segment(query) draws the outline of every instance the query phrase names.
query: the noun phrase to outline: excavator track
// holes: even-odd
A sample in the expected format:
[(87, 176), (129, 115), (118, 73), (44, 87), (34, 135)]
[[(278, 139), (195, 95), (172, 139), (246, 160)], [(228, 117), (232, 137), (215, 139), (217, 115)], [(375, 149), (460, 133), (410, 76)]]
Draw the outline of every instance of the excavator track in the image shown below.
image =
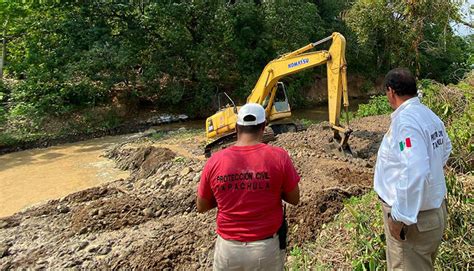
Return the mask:
[[(276, 135), (289, 132), (298, 132), (306, 130), (303, 124), (290, 122), (288, 123), (281, 123), (271, 124), (265, 128), (262, 141), (263, 143), (267, 143), (274, 140)], [(237, 139), (237, 136), (235, 132), (231, 133), (218, 139), (206, 145), (205, 150), (205, 155), (208, 159), (212, 154), (212, 153), (226, 148), (235, 143)]]
[[(237, 139), (237, 135), (235, 131), (232, 133), (224, 136), (210, 143), (205, 146), (205, 151), (204, 153), (207, 158), (211, 157), (212, 153), (226, 148), (230, 146), (235, 143)], [(266, 127), (263, 135), (262, 142), (265, 143), (275, 140), (275, 134), (271, 128), (270, 127)]]
[(288, 122), (286, 123), (280, 123), (270, 124), (270, 127), (273, 131), (275, 135), (290, 132), (298, 132), (306, 130), (306, 127), (303, 125), (299, 123), (293, 122)]

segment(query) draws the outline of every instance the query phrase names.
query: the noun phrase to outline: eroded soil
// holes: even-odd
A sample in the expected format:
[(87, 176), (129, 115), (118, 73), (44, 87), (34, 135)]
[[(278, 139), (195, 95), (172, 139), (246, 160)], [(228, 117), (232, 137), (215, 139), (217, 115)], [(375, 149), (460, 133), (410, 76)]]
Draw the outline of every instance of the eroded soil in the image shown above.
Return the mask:
[[(177, 136), (156, 140), (144, 140), (118, 145), (106, 152), (105, 156), (115, 160), (119, 168), (131, 170), (130, 177), (78, 192), (57, 200), (53, 200), (0, 220), (0, 270), (21, 268), (46, 269), (110, 269), (150, 268), (161, 269), (211, 269), (215, 232), (215, 210), (205, 214), (198, 214), (195, 209), (195, 193), (205, 159), (201, 154), (204, 138), (200, 136)], [(288, 150), (302, 178), (301, 183), (302, 199), (300, 205), (288, 207), (287, 214), (290, 226), (290, 245), (314, 240), (321, 225), (329, 221), (342, 209), (345, 198), (366, 192), (371, 186), (375, 156), (382, 137), (389, 124), (388, 115), (361, 119), (351, 123), (354, 130), (350, 143), (359, 158), (352, 159), (336, 156), (324, 149), (331, 133), (322, 124), (314, 125), (304, 132), (279, 135), (273, 143)]]

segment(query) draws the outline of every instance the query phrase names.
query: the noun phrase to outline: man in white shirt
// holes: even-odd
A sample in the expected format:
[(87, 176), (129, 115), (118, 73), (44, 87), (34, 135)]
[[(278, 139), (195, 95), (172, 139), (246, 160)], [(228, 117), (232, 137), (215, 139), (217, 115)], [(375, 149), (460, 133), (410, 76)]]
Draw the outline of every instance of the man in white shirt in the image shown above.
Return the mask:
[(386, 75), (384, 85), (389, 102), (394, 111), (391, 115), (391, 125), (384, 137), (378, 152), (374, 178), (374, 188), (382, 202), (384, 214), (384, 226), (387, 244), (386, 253), (388, 270), (432, 270), (438, 247), (441, 241), (446, 224), (447, 215), (445, 202), (446, 186), (443, 168), (451, 151), (451, 144), (442, 121), (428, 108), (422, 104), (417, 96), (416, 80), (412, 74), (406, 69), (397, 68), (392, 70)]

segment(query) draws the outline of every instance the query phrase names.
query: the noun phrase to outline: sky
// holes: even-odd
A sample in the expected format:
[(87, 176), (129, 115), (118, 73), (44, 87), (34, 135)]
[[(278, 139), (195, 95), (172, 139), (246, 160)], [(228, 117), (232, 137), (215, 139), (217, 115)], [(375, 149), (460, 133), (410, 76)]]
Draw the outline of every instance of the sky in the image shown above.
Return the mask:
[[(474, 0), (469, 0), (463, 5), (462, 12), (464, 16), (464, 21), (473, 23), (474, 16), (473, 11), (474, 13)], [(466, 36), (472, 34), (474, 34), (474, 29), (471, 28), (461, 24), (456, 24), (454, 25), (453, 25), (455, 30), (458, 34), (462, 36)], [(472, 9), (470, 8), (472, 5)]]

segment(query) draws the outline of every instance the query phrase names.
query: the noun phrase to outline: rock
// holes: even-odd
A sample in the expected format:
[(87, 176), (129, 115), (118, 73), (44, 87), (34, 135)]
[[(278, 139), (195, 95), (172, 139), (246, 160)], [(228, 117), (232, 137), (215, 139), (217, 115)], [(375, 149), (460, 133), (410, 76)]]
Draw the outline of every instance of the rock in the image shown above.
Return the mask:
[(43, 259), (40, 259), (36, 261), (36, 265), (45, 265), (49, 263), (47, 260)]
[(187, 176), (191, 171), (192, 173), (192, 168), (190, 167), (186, 167), (182, 169), (180, 173), (180, 175), (184, 177), (185, 176)]
[(82, 260), (76, 259), (71, 261), (70, 261), (66, 263), (63, 267), (68, 268), (69, 268), (80, 265), (82, 264)]
[(156, 133), (157, 131), (154, 129), (149, 129), (143, 132), (143, 136), (148, 136)]
[(84, 227), (80, 229), (78, 233), (81, 234), (83, 234), (87, 233), (88, 230), (87, 227)]
[(7, 228), (9, 224), (8, 221), (0, 221), (0, 229), (2, 229)]
[(163, 211), (163, 209), (161, 209), (155, 212), (155, 217), (160, 217)]
[(161, 175), (158, 177), (158, 180), (162, 180), (167, 178), (168, 176), (169, 178), (169, 174), (167, 173), (165, 173)]
[(200, 174), (198, 173), (196, 174), (195, 175), (192, 180), (194, 183), (198, 183), (200, 179)]
[(166, 188), (168, 186), (169, 182), (166, 178), (165, 181), (164, 179), (161, 183), (161, 187), (163, 188)]
[(88, 252), (93, 253), (97, 252), (99, 249), (99, 247), (97, 246), (93, 246), (89, 248), (88, 251)]
[(81, 242), (80, 242), (77, 249), (78, 251), (83, 249), (86, 248), (89, 244), (89, 242), (85, 241)]
[(105, 247), (102, 247), (96, 252), (100, 255), (104, 255), (108, 254), (111, 250), (112, 249), (108, 246), (103, 246)]
[(97, 213), (98, 216), (101, 217), (104, 215), (104, 212), (101, 208)]
[(185, 127), (181, 127), (176, 131), (181, 132), (187, 131), (186, 130), (186, 128)]
[(67, 213), (71, 210), (70, 209), (68, 206), (64, 205), (58, 205), (57, 208), (56, 208), (59, 213)]
[(159, 117), (161, 122), (163, 122), (167, 123), (172, 121), (172, 117), (170, 115), (164, 114), (166, 115), (163, 115)]
[(2, 258), (8, 255), (9, 254), (9, 250), (10, 246), (6, 244), (0, 244), (0, 258)]
[(153, 208), (149, 208), (151, 207), (143, 209), (142, 213), (147, 217), (153, 217), (154, 213), (154, 212)]

